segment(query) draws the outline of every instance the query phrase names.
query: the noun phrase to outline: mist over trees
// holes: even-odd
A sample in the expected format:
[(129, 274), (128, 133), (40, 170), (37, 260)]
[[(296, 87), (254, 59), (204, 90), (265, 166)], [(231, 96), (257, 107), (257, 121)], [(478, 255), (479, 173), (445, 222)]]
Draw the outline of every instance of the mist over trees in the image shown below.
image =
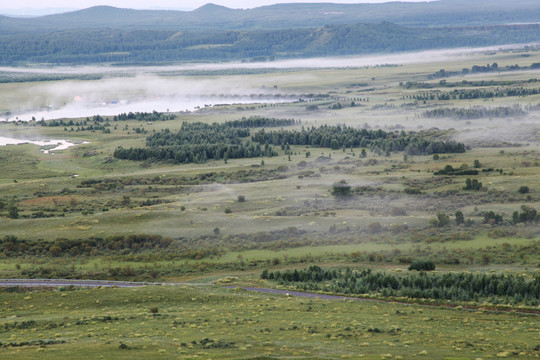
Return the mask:
[(518, 105), (512, 106), (484, 107), (478, 106), (466, 108), (440, 108), (424, 111), (421, 115), (427, 118), (445, 118), (464, 119), (495, 118), (503, 118), (521, 116), (526, 114), (522, 107)]

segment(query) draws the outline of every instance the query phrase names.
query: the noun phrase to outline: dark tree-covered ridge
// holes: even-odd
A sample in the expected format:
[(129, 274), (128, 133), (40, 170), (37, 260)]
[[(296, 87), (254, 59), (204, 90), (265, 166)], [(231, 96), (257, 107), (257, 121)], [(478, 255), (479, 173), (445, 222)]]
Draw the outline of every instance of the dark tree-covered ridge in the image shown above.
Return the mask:
[(531, 43), (540, 41), (540, 24), (473, 27), (407, 27), (387, 22), (372, 24), (329, 25), (307, 28), (292, 28), (285, 30), (217, 30), (189, 31), (165, 30), (100, 28), (94, 29), (71, 29), (60, 31), (28, 33), (14, 33), (4, 32), (0, 39), (0, 65), (23, 65), (35, 63), (65, 64), (112, 63), (135, 64), (196, 61), (252, 60), (271, 60), (275, 58), (286, 58), (398, 52), (461, 47), (474, 47), (515, 43)]

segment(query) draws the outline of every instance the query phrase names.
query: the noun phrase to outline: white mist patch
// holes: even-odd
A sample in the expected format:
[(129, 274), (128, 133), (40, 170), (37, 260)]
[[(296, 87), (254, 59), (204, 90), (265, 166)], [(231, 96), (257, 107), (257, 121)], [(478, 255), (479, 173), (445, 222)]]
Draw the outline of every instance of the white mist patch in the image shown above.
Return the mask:
[(388, 64), (409, 64), (426, 63), (464, 58), (479, 53), (517, 49), (537, 45), (535, 42), (528, 44), (513, 44), (471, 48), (462, 48), (431, 50), (401, 53), (315, 58), (283, 60), (263, 62), (249, 62), (195, 63), (161, 66), (84, 66), (25, 68), (0, 67), (0, 72), (7, 72), (37, 74), (131, 74), (154, 74), (184, 71), (214, 71), (236, 69), (263, 69), (267, 68), (280, 69), (311, 68), (342, 68), (372, 66)]
[(284, 99), (279, 100), (244, 97), (234, 97), (180, 98), (176, 97), (174, 98), (168, 98), (146, 99), (132, 101), (124, 99), (119, 101), (115, 100), (106, 101), (98, 103), (69, 103), (62, 107), (58, 108), (51, 107), (47, 109), (40, 109), (36, 111), (28, 111), (11, 116), (9, 120), (17, 120), (28, 121), (34, 118), (38, 120), (44, 119), (46, 120), (68, 118), (90, 117), (96, 115), (108, 116), (131, 112), (173, 112), (190, 111), (209, 106), (225, 104), (236, 104), (273, 103), (284, 102), (288, 100)]
[(113, 115), (130, 112), (170, 112), (189, 111), (218, 104), (243, 104), (288, 102), (299, 100), (288, 97), (278, 89), (264, 87), (256, 78), (249, 79), (243, 76), (179, 76), (183, 71), (190, 72), (218, 71), (236, 69), (290, 69), (355, 68), (388, 64), (395, 64), (399, 65), (443, 61), (466, 58), (478, 53), (521, 48), (527, 45), (509, 45), (478, 48), (466, 48), (435, 50), (408, 53), (284, 60), (253, 63), (230, 62), (226, 63), (195, 63), (166, 66), (130, 67), (126, 66), (60, 67), (22, 68), (0, 67), (0, 72), (36, 74), (62, 74), (75, 75), (98, 74), (106, 77), (99, 80), (71, 80), (29, 83), (22, 98), (17, 98), (17, 105), (4, 110), (10, 113), (2, 118), (12, 120), (50, 119), (88, 117), (95, 115)]
[(137, 112), (170, 112), (189, 111), (219, 104), (243, 104), (288, 102), (297, 100), (282, 94), (276, 89), (246, 86), (241, 79), (222, 78), (208, 79), (177, 77), (162, 77), (145, 74), (130, 77), (110, 78), (92, 81), (65, 81), (50, 83), (39, 83), (30, 85), (27, 93), (31, 94), (21, 109), (13, 110), (8, 120), (54, 119), (66, 118), (89, 117), (95, 115), (115, 115), (120, 113)]
[[(33, 140), (23, 139), (18, 139), (0, 136), (0, 146), (13, 145), (26, 144), (28, 143), (38, 145), (42, 148), (42, 152), (48, 154), (52, 151), (64, 150), (68, 148), (79, 144), (62, 139)], [(87, 141), (82, 143), (88, 143)]]

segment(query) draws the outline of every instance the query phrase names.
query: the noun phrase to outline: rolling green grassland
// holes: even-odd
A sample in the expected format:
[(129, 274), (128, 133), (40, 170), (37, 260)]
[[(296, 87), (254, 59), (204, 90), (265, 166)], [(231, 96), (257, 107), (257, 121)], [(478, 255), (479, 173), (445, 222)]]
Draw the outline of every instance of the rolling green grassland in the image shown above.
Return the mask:
[[(221, 105), (176, 114), (174, 121), (115, 121), (109, 115), (104, 130), (79, 130), (77, 126), (43, 126), (38, 122), (0, 122), (0, 136), (68, 139), (80, 144), (48, 155), (32, 144), (0, 146), (0, 278), (72, 278), (215, 283), (227, 276), (237, 285), (278, 286), (260, 279), (262, 270), (300, 269), (312, 265), (374, 269), (400, 275), (416, 260), (433, 260), (437, 272), (508, 274), (539, 277), (540, 267), (540, 149), (540, 101), (538, 71), (509, 71), (506, 66), (526, 67), (540, 61), (540, 51), (534, 48), (483, 52), (441, 61), (393, 66), (279, 70), (253, 75), (218, 75), (199, 77), (172, 73), (154, 76), (165, 81), (214, 81), (252, 89), (271, 88), (282, 94), (320, 94), (310, 100), (277, 104)], [(418, 304), (391, 303), (380, 294), (369, 294), (370, 301), (305, 299), (254, 293), (211, 285), (203, 287), (148, 286), (134, 289), (0, 290), (0, 359), (114, 358), (173, 359), (338, 359), (436, 359), (539, 358), (540, 341), (537, 302), (497, 300), (508, 312), (487, 311), (493, 304), (402, 300)], [(366, 148), (327, 148), (306, 146), (274, 147), (278, 156), (220, 160), (181, 164), (153, 161), (122, 160), (113, 156), (116, 148), (144, 147), (147, 136), (165, 129), (178, 132), (183, 122), (222, 123), (252, 116), (298, 120), (302, 123), (285, 129), (300, 131), (302, 127), (343, 125), (391, 132), (396, 138), (404, 131), (414, 131), (433, 140), (462, 142), (467, 152), (423, 155)], [(80, 87), (102, 81), (0, 83), (0, 113), (27, 108), (27, 92), (34, 92), (35, 107), (68, 100), (66, 92), (47, 96), (47, 89), (75, 83)], [(475, 110), (520, 109), (519, 115), (458, 119), (451, 117), (427, 118), (424, 111), (445, 108)], [(496, 62), (500, 71), (463, 74), (462, 69)], [(462, 99), (474, 91), (513, 94)], [(346, 196), (335, 193), (341, 179), (350, 187)], [(442, 69), (460, 74), (443, 78), (432, 78)], [(465, 189), (472, 180), (479, 183), (477, 190)], [(451, 166), (457, 173), (435, 174)], [(507, 84), (489, 85), (478, 82), (503, 81)], [(418, 88), (418, 83), (429, 84), (429, 89)], [(448, 100), (437, 98), (442, 94), (451, 94)], [(429, 92), (433, 97), (418, 101)]]
[[(102, 289), (67, 291), (41, 291), (10, 293), (2, 293), (1, 323), (3, 346), (0, 350), (3, 359), (25, 359), (29, 358), (52, 359), (83, 356), (90, 359), (102, 357), (160, 359), (250, 359), (283, 358), (338, 359), (342, 358), (391, 359), (409, 358), (460, 359), (514, 357), (531, 360), (537, 356), (538, 332), (536, 316), (422, 306), (375, 302), (289, 298), (282, 295), (265, 295), (215, 287), (207, 288), (165, 287), (161, 286), (130, 289)], [(33, 344), (41, 340), (55, 345), (17, 345), (26, 343)]]

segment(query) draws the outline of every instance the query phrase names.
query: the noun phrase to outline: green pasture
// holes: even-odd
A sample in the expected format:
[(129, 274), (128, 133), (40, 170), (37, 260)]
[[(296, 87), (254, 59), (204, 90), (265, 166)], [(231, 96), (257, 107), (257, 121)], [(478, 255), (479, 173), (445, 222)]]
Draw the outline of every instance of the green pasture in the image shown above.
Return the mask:
[[(411, 226), (425, 225), (439, 211), (451, 215), (460, 208), (466, 216), (479, 220), (480, 212), (491, 210), (503, 213), (507, 219), (524, 203), (537, 207), (539, 179), (534, 172), (535, 148), (511, 149), (502, 154), (496, 149), (473, 149), (464, 154), (442, 155), (438, 161), (426, 156), (412, 156), (404, 163), (401, 153), (389, 157), (369, 153), (367, 159), (359, 159), (359, 148), (353, 153), (326, 149), (296, 148), (290, 162), (285, 155), (263, 159), (266, 165), (260, 166), (260, 159), (229, 160), (227, 165), (221, 161), (178, 166), (156, 164), (142, 169), (137, 162), (122, 160), (104, 161), (112, 155), (106, 153), (85, 157), (83, 153), (100, 147), (89, 144), (63, 151), (60, 159), (33, 151), (34, 158), (17, 164), (6, 160), (2, 187), (7, 201), (15, 196), (20, 201), (22, 214), (30, 214), (40, 209), (39, 205), (24, 205), (43, 202), (55, 211), (71, 207), (68, 201), (52, 204), (55, 198), (71, 199), (81, 206), (95, 210), (90, 215), (71, 210), (58, 217), (37, 219), (25, 218), (16, 219), (0, 218), (1, 227), (8, 233), (29, 238), (60, 237), (72, 238), (122, 233), (153, 233), (174, 237), (196, 236), (211, 233), (216, 226), (225, 234), (248, 233), (263, 229), (276, 230), (293, 227), (306, 231), (327, 231), (331, 226), (361, 230), (371, 223), (379, 222), (384, 226), (399, 224)], [(77, 188), (82, 179), (120, 178), (124, 177), (161, 178), (165, 179), (211, 172), (233, 173), (240, 170), (274, 170), (283, 165), (288, 168), (277, 173), (285, 178), (252, 182), (235, 181), (178, 186), (157, 185), (151, 186), (134, 185), (111, 191), (95, 191)], [(475, 159), (480, 159), (484, 168), (504, 169), (504, 173), (495, 172), (481, 173), (476, 178), (483, 183), (487, 191), (475, 193), (463, 193), (464, 177), (451, 177), (442, 183), (432, 183), (432, 172), (451, 164), (455, 169), (464, 166), (471, 168)], [(337, 201), (330, 194), (332, 184), (339, 179), (343, 179), (353, 186), (366, 186), (382, 189), (380, 194), (358, 196), (346, 201)], [(417, 186), (427, 195), (450, 191), (467, 194), (467, 202), (458, 197), (447, 197), (443, 200), (404, 194), (405, 189)], [(3, 149), (11, 157), (29, 158), (28, 151), (35, 146), (26, 145), (19, 147), (7, 147)], [(139, 202), (157, 197), (167, 202), (145, 207), (137, 206)], [(118, 204), (125, 195), (133, 201), (130, 207), (111, 208), (111, 204)], [(520, 186), (529, 186), (530, 192), (524, 195), (516, 193)], [(378, 160), (376, 165), (364, 165), (368, 159)], [(391, 213), (395, 208), (404, 210), (396, 216)], [(237, 201), (239, 194), (247, 200), (241, 203)], [(312, 155), (306, 159), (304, 151), (309, 151)], [(62, 196), (65, 188), (73, 192)], [(501, 196), (505, 202), (497, 202)], [(363, 165), (357, 166), (357, 159)]]
[(467, 359), (513, 357), (530, 360), (537, 357), (538, 332), (536, 315), (457, 309), (378, 302), (310, 299), (252, 293), (241, 290), (207, 287), (196, 288), (159, 286), (128, 289), (108, 288), (68, 291), (3, 292), (0, 313), (0, 324), (2, 332), (0, 353), (3, 359), (56, 359), (60, 357), (172, 359), (204, 358), (208, 359), (299, 358), (322, 359), (385, 359), (427, 358), (448, 359)]

